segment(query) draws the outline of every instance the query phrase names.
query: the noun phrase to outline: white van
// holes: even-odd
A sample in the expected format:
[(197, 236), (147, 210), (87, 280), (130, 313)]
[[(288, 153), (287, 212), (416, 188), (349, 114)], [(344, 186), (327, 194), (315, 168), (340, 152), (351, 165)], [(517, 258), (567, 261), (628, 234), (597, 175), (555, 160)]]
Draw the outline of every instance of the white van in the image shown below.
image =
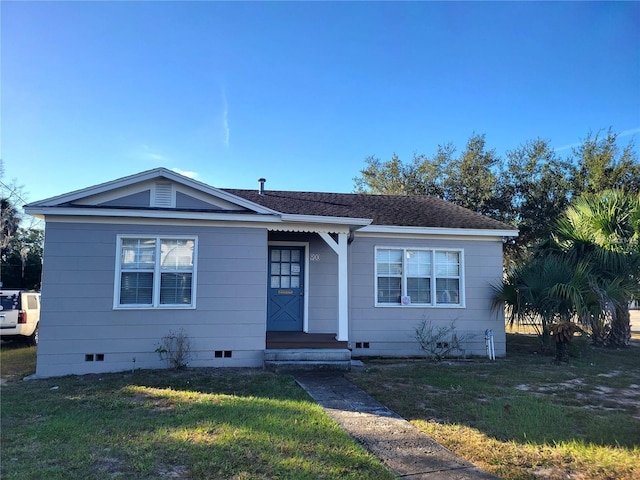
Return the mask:
[(14, 338), (25, 339), (31, 345), (37, 345), (38, 341), (38, 326), (40, 318), (40, 295), (38, 292), (18, 290), (6, 290), (0, 289), (0, 336), (4, 339)]

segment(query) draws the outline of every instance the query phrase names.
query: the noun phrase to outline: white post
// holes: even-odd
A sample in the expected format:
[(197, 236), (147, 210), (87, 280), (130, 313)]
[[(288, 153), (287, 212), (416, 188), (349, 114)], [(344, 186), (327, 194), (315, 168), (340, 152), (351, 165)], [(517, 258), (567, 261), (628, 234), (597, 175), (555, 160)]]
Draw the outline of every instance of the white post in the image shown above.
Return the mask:
[(485, 331), (485, 337), (487, 354), (489, 359), (491, 360), (495, 360), (495, 351), (494, 338), (493, 333), (491, 329), (489, 329)]
[(340, 341), (348, 341), (349, 330), (348, 321), (348, 247), (348, 233), (338, 233), (338, 243), (328, 234), (320, 231), (319, 234), (325, 241), (336, 253), (338, 257), (338, 328), (336, 340)]
[(348, 341), (348, 261), (347, 257), (348, 235), (341, 232), (338, 236), (338, 298), (338, 330), (337, 341)]

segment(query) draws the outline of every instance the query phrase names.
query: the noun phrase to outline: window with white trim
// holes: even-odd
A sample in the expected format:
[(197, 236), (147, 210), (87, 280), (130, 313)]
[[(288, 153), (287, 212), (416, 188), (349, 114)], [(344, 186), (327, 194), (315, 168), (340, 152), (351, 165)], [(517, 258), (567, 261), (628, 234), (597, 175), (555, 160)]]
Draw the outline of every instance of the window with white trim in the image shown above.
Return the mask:
[(118, 236), (116, 277), (115, 308), (187, 308), (195, 306), (195, 272), (194, 261), (196, 257), (197, 237), (166, 237)]
[(376, 305), (395, 305), (406, 304), (430, 306), (450, 305), (455, 306), (462, 306), (463, 302), (462, 295), (462, 250), (447, 250), (376, 247)]

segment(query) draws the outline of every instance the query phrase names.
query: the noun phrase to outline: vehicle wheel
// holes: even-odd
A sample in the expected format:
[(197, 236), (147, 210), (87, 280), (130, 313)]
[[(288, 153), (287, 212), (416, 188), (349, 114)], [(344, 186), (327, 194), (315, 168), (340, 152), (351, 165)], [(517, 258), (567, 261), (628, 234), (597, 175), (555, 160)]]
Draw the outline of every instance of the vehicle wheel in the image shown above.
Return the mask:
[(28, 342), (27, 340), (28, 345), (33, 346), (37, 346), (38, 342), (39, 334), (39, 327), (37, 324), (36, 327), (32, 335), (28, 337)]

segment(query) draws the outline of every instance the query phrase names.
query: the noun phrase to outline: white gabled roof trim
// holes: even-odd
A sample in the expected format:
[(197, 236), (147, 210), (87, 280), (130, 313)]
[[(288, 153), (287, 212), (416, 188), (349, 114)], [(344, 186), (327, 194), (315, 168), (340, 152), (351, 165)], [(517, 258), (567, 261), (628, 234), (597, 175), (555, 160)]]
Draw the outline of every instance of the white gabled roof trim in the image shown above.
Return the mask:
[(158, 180), (163, 178), (194, 189), (261, 214), (277, 214), (277, 212), (237, 196), (195, 180), (189, 178), (171, 171), (165, 168), (158, 168), (119, 179), (54, 197), (31, 203), (25, 206), (25, 211), (34, 207), (54, 207), (63, 204), (76, 201), (86, 197), (102, 194), (116, 189), (125, 188), (143, 182)]
[[(340, 231), (360, 228), (365, 225), (370, 224), (371, 220), (357, 218), (301, 215), (285, 215), (277, 213), (233, 213), (197, 211), (187, 211), (168, 209), (157, 210), (153, 209), (118, 208), (98, 207), (70, 207), (60, 206), (42, 207), (26, 206), (25, 210), (28, 214), (45, 219), (58, 216), (71, 217), (91, 217), (102, 218), (106, 217), (123, 218), (181, 219), (188, 220), (225, 221), (252, 222), (264, 222), (272, 224), (283, 224), (282, 230), (317, 231), (319, 225), (327, 225), (341, 226)], [(273, 229), (281, 229), (279, 227), (273, 227)], [(332, 232), (336, 229), (328, 229)]]
[(159, 218), (119, 217), (77, 216), (57, 215), (46, 219), (50, 223), (62, 222), (60, 223), (99, 224), (144, 225), (165, 225), (194, 227), (199, 226), (261, 228), (271, 231), (319, 233), (319, 232), (348, 234), (350, 230), (349, 225), (324, 224), (326, 225), (300, 223), (296, 224), (288, 223), (278, 223), (270, 221), (270, 217), (255, 215), (236, 215), (234, 219), (226, 215), (222, 219), (208, 218)]
[(62, 216), (67, 217), (90, 217), (139, 218), (172, 219), (199, 220), (204, 220), (247, 221), (274, 222), (279, 221), (279, 217), (276, 215), (256, 213), (249, 213), (245, 214), (239, 213), (195, 212), (191, 211), (171, 210), (137, 209), (129, 208), (125, 209), (68, 207), (50, 207), (38, 208), (30, 206), (25, 206), (25, 212), (36, 217), (43, 218), (47, 221), (52, 217)]

